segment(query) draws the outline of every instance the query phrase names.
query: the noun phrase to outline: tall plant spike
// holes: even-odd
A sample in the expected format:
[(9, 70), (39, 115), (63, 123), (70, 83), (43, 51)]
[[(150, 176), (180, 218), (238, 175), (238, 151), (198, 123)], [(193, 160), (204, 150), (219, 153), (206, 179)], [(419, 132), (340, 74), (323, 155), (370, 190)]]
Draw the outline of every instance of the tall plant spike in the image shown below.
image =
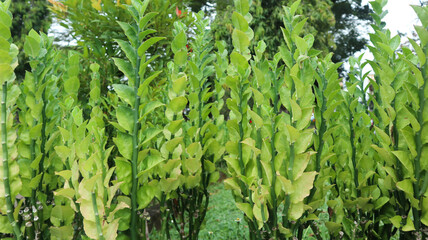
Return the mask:
[(1, 172), (2, 176), (0, 180), (3, 196), (0, 196), (0, 218), (4, 218), (4, 214), (6, 214), (10, 225), (10, 229), (6, 228), (9, 232), (14, 234), (15, 238), (19, 240), (22, 239), (22, 234), (18, 220), (14, 215), (14, 210), (15, 198), (20, 189), (20, 181), (18, 177), (16, 157), (17, 150), (15, 144), (16, 134), (12, 125), (13, 121), (13, 115), (11, 111), (14, 107), (16, 99), (20, 92), (16, 90), (13, 94), (8, 95), (9, 91), (13, 90), (15, 77), (14, 70), (18, 64), (17, 56), (18, 50), (16, 46), (10, 43), (11, 37), (10, 29), (12, 21), (12, 17), (8, 9), (11, 1), (0, 2), (0, 12), (2, 16), (1, 20), (2, 30), (0, 34), (1, 49), (3, 56), (0, 63), (0, 83), (2, 87), (1, 95), (1, 143), (2, 159)]
[(131, 181), (127, 180), (121, 186), (123, 193), (131, 195), (131, 221), (130, 225), (131, 235), (131, 239), (138, 239), (142, 236), (137, 231), (142, 228), (137, 215), (138, 208), (137, 195), (139, 187), (138, 178), (138, 161), (139, 145), (141, 141), (140, 136), (141, 122), (140, 124), (141, 113), (140, 108), (141, 103), (140, 100), (144, 95), (151, 81), (155, 79), (161, 72), (157, 71), (146, 77), (146, 72), (151, 72), (149, 64), (157, 57), (155, 56), (146, 61), (146, 50), (164, 38), (160, 37), (150, 37), (145, 41), (147, 35), (156, 32), (150, 29), (146, 29), (148, 23), (155, 13), (144, 14), (150, 1), (146, 0), (142, 2), (139, 0), (133, 0), (131, 6), (128, 6), (128, 11), (134, 19), (134, 24), (119, 22), (127, 37), (130, 42), (117, 41), (122, 51), (126, 54), (127, 60), (115, 58), (114, 60), (116, 65), (124, 74), (127, 77), (128, 85), (119, 84), (113, 86), (116, 92), (123, 102), (116, 110), (118, 134), (114, 140), (120, 152), (124, 158), (124, 164), (128, 165), (130, 160), (131, 172)]

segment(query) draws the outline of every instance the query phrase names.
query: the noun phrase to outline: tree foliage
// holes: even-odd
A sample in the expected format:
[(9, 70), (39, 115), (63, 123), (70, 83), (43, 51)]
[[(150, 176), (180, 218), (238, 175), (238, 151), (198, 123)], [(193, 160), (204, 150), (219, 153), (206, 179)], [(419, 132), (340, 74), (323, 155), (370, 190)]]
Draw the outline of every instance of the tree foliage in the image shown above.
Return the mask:
[(335, 36), (336, 49), (334, 49), (334, 53), (332, 60), (335, 62), (340, 62), (346, 60), (350, 56), (364, 48), (367, 41), (367, 39), (361, 36), (367, 28), (368, 24), (372, 22), (372, 19), (370, 15), (371, 11), (368, 5), (362, 5), (361, 0), (332, 0), (333, 5), (331, 9), (334, 15), (336, 22), (333, 28), (333, 32)]
[[(51, 18), (49, 10), (45, 0), (34, 0), (30, 1), (22, 0), (14, 0), (9, 9), (13, 16), (13, 20), (11, 29), (11, 33), (14, 43), (21, 49), (24, 45), (26, 34), (32, 29), (38, 32), (43, 32), (47, 33), (51, 23)], [(25, 71), (30, 69), (30, 67), (25, 56), (23, 52), (18, 55), (19, 63), (20, 63), (15, 72), (18, 80), (22, 80), (25, 75)]]

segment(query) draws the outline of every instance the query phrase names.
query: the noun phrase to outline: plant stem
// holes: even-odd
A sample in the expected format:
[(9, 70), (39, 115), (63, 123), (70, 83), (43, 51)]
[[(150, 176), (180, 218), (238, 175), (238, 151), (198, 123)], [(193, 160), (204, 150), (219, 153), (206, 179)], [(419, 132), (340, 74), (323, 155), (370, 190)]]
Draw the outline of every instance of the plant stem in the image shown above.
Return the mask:
[(7, 82), (5, 81), (2, 86), (2, 90), (1, 111), (1, 126), (2, 142), (3, 164), (3, 182), (4, 186), (7, 211), (8, 220), (11, 225), (13, 229), (14, 234), (17, 240), (22, 240), (22, 234), (20, 230), (20, 226), (18, 224), (15, 220), (13, 214), (14, 208), (11, 197), (11, 192), (9, 178), (9, 161), (7, 141), (7, 128), (6, 124), (7, 116), (6, 106), (7, 94)]
[[(426, 99), (424, 94), (427, 83), (427, 77), (426, 75), (427, 65), (426, 63), (422, 69), (422, 73), (424, 81), (423, 87), (420, 87), (418, 92), (420, 105), (417, 114), (417, 119), (420, 125), (420, 130), (416, 133), (415, 138), (417, 155), (415, 159), (415, 167), (414, 167), (416, 182), (413, 183), (414, 187), (414, 198), (419, 199), (425, 193), (419, 190), (419, 185), (421, 181), (421, 158), (423, 145), (422, 140), (422, 132), (424, 125), (423, 113), (425, 106), (425, 101)], [(420, 221), (419, 210), (414, 207), (412, 209), (414, 218), (415, 230), (422, 234), (420, 227)], [(422, 187), (426, 189), (427, 181), (427, 173), (425, 173), (425, 178)]]
[(351, 157), (354, 172), (353, 175), (354, 182), (357, 198), (360, 197), (360, 190), (358, 189), (359, 185), (358, 176), (358, 172), (356, 160), (356, 149), (354, 141), (355, 135), (354, 129), (353, 126), (353, 116), (351, 111), (349, 108), (349, 120), (348, 120), (350, 131), (350, 141), (352, 150)]
[(271, 136), (272, 134), (271, 141), (271, 162), (272, 180), (271, 187), (272, 209), (272, 220), (273, 226), (271, 226), (273, 232), (273, 236), (276, 240), (278, 231), (277, 210), (278, 206), (277, 202), (277, 198), (275, 190), (276, 180), (275, 158), (277, 154), (275, 147), (276, 126), (275, 125), (276, 121), (275, 120), (276, 116), (278, 116), (278, 83), (276, 74), (274, 71), (273, 84), (274, 89), (273, 102), (273, 115), (271, 121)]
[[(138, 231), (137, 206), (137, 195), (138, 179), (137, 174), (138, 168), (137, 170), (138, 160), (138, 145), (139, 119), (139, 115), (140, 97), (138, 94), (138, 89), (140, 85), (140, 78), (139, 74), (140, 62), (141, 60), (138, 54), (138, 49), (136, 46), (134, 49), (136, 56), (136, 66), (134, 70), (135, 76), (134, 90), (135, 98), (133, 114), (134, 121), (132, 137), (132, 158), (131, 162), (132, 174), (131, 202), (131, 223), (130, 227), (131, 231), (131, 240), (138, 240), (138, 236), (137, 229)], [(138, 26), (138, 33), (140, 32), (140, 28)]]
[[(97, 203), (97, 196), (96, 186), (94, 186), (94, 188), (91, 194), (92, 204), (94, 212), (96, 224), (97, 229), (98, 237), (99, 240), (104, 240), (103, 232), (102, 231), (100, 219)], [(90, 177), (92, 177), (92, 174), (90, 174)]]
[[(39, 171), (42, 174), (40, 180), (38, 187), (38, 191), (42, 191), (43, 183), (43, 177), (45, 172), (44, 169), (44, 160), (46, 156), (45, 148), (46, 140), (46, 105), (47, 105), (45, 97), (46, 90), (44, 88), (42, 95), (42, 116), (41, 114), (42, 120), (41, 139), (40, 149), (42, 156), (42, 157), (39, 163)], [(43, 85), (45, 81), (45, 77), (44, 77), (42, 82), (42, 86)]]

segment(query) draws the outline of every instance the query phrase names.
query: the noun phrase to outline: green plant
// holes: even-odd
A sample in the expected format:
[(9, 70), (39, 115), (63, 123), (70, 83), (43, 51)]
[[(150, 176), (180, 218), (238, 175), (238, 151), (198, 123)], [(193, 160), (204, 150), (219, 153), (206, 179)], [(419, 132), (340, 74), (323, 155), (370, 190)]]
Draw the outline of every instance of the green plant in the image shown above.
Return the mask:
[[(187, 29), (181, 22), (175, 22), (175, 37), (172, 43), (172, 50), (174, 54), (174, 61), (169, 64), (171, 74), (168, 95), (170, 99), (166, 112), (169, 123), (164, 131), (166, 139), (170, 139), (167, 143), (168, 159), (175, 159), (181, 154), (180, 173), (177, 177), (180, 185), (170, 196), (168, 207), (175, 228), (178, 232), (181, 239), (197, 239), (208, 209), (209, 199), (208, 185), (217, 180), (219, 175), (216, 169), (215, 164), (222, 154), (224, 150), (216, 140), (217, 135), (219, 131), (210, 116), (213, 103), (208, 102), (214, 93), (212, 85), (209, 81), (209, 77), (215, 72), (212, 63), (214, 57), (211, 53), (210, 32), (206, 30), (209, 23), (209, 19), (204, 19), (204, 14), (201, 12), (195, 15), (194, 39), (188, 40), (185, 33)], [(187, 111), (183, 117), (182, 111)], [(179, 154), (181, 148), (183, 153)], [(188, 110), (184, 109), (188, 106)]]
[(117, 167), (116, 168), (118, 179), (123, 182), (119, 187), (125, 195), (130, 194), (131, 200), (131, 215), (129, 228), (131, 232), (131, 238), (134, 239), (141, 237), (141, 229), (145, 229), (141, 223), (137, 215), (137, 211), (147, 206), (151, 202), (144, 199), (139, 199), (145, 202), (138, 201), (137, 196), (146, 193), (146, 188), (140, 188), (140, 181), (145, 179), (140, 172), (139, 155), (140, 149), (150, 135), (145, 136), (143, 130), (146, 128), (141, 120), (147, 120), (143, 117), (154, 110), (153, 105), (147, 102), (141, 107), (141, 99), (146, 99), (147, 89), (151, 81), (155, 79), (160, 73), (160, 71), (155, 72), (146, 77), (146, 73), (151, 72), (149, 64), (158, 57), (153, 56), (147, 60), (146, 53), (147, 49), (157, 42), (163, 39), (162, 37), (151, 37), (145, 40), (147, 36), (157, 31), (147, 28), (148, 23), (157, 13), (144, 13), (150, 1), (146, 0), (144, 2), (138, 1), (132, 1), (132, 6), (128, 6), (128, 11), (134, 20), (133, 25), (123, 22), (119, 22), (127, 37), (129, 42), (120, 40), (116, 40), (119, 45), (126, 56), (127, 61), (119, 58), (114, 58), (115, 63), (120, 70), (124, 73), (127, 78), (127, 85), (121, 84), (117, 84), (113, 85), (115, 91), (121, 100), (120, 104), (116, 109), (117, 124), (113, 124), (117, 129), (117, 136), (114, 141), (119, 151), (123, 157), (115, 159)]
[(400, 237), (405, 239), (410, 238), (426, 237), (423, 225), (427, 224), (426, 215), (426, 193), (428, 181), (426, 161), (421, 161), (426, 158), (426, 141), (423, 133), (426, 129), (426, 115), (427, 109), (425, 103), (427, 96), (427, 70), (426, 63), (428, 27), (426, 21), (428, 11), (426, 7), (412, 6), (424, 26), (414, 26), (420, 40), (419, 44), (409, 38), (413, 50), (402, 46), (401, 51), (397, 51), (400, 41), (399, 36), (391, 37), (390, 31), (383, 28), (385, 24), (381, 21), (386, 13), (382, 9), (387, 2), (378, 0), (371, 3), (374, 10), (373, 17), (376, 23), (373, 27), (376, 34), (371, 34), (371, 41), (373, 45), (370, 49), (376, 59), (370, 63), (376, 75), (374, 84), (376, 93), (374, 103), (377, 119), (376, 123), (376, 133), (379, 144), (373, 147), (384, 160), (385, 179), (379, 185), (382, 191), (388, 199), (388, 206), (395, 211), (395, 216), (387, 215), (390, 223), (400, 230)]
[(2, 57), (0, 61), (0, 67), (1, 99), (1, 150), (2, 154), (1, 171), (2, 176), (0, 180), (1, 184), (0, 208), (1, 232), (6, 233), (13, 233), (18, 240), (23, 238), (21, 227), (18, 218), (18, 213), (19, 209), (14, 207), (16, 197), (20, 190), (22, 184), (19, 175), (19, 169), (17, 161), (17, 148), (15, 144), (17, 136), (14, 124), (14, 111), (16, 107), (15, 103), (20, 93), (19, 88), (13, 84), (15, 77), (14, 70), (17, 65), (18, 48), (9, 42), (11, 37), (10, 29), (12, 22), (12, 17), (9, 11), (8, 11), (11, 1), (0, 2), (0, 25), (2, 30), (0, 34), (1, 47)]

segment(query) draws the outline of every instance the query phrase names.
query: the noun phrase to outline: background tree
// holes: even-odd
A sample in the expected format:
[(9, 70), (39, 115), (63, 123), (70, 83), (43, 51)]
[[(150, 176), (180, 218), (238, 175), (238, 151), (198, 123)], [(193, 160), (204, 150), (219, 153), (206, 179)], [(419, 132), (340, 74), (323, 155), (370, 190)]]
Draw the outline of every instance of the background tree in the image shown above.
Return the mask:
[[(132, 23), (132, 18), (130, 14), (126, 12), (126, 6), (132, 3), (130, 0), (108, 0), (104, 1), (70, 0), (48, 0), (51, 4), (51, 8), (60, 22), (61, 26), (65, 27), (68, 33), (63, 36), (67, 39), (57, 39), (67, 41), (73, 39), (78, 43), (73, 48), (83, 54), (82, 60), (88, 64), (83, 64), (82, 76), (87, 76), (80, 78), (81, 90), (79, 93), (79, 100), (86, 101), (89, 99), (89, 87), (90, 79), (88, 78), (90, 71), (89, 67), (90, 63), (96, 62), (105, 71), (100, 71), (101, 89), (102, 89), (101, 96), (107, 96), (108, 86), (115, 83), (126, 80), (123, 75), (118, 69), (112, 61), (112, 57), (124, 57), (125, 55), (114, 39), (127, 40), (118, 22)], [(148, 12), (159, 12), (149, 24), (148, 28), (156, 30), (157, 34), (166, 37), (166, 40), (156, 43), (156, 47), (149, 49), (147, 54), (153, 56), (159, 54), (160, 56), (156, 62), (150, 65), (152, 69), (160, 69), (166, 66), (166, 59), (170, 59), (172, 55), (170, 48), (170, 43), (172, 40), (172, 31), (174, 21), (180, 18), (189, 25), (191, 20), (187, 16), (184, 6), (181, 0), (152, 0), (148, 8)], [(152, 82), (160, 89), (164, 82), (164, 80), (156, 82)]]
[[(47, 33), (48, 30), (51, 24), (51, 18), (49, 10), (45, 0), (14, 0), (10, 7), (10, 10), (13, 16), (13, 19), (11, 29), (11, 34), (14, 42), (20, 50), (23, 48), (25, 37), (31, 29), (33, 29), (38, 32), (42, 32)], [(27, 58), (26, 60), (25, 54), (21, 51), (18, 56), (19, 64), (15, 71), (18, 82), (24, 78), (26, 70), (31, 70)]]
[[(301, 5), (300, 14), (309, 17), (304, 30), (306, 34), (309, 32), (315, 36), (314, 47), (320, 50), (334, 52), (332, 60), (336, 62), (344, 61), (350, 56), (364, 48), (368, 40), (364, 36), (364, 29), (367, 29), (372, 20), (369, 14), (371, 11), (368, 5), (363, 5), (361, 0), (323, 0), (319, 1), (311, 0), (303, 0)], [(277, 47), (282, 43), (282, 35), (281, 30), (283, 13), (282, 6), (289, 5), (291, 0), (255, 0), (252, 9), (254, 19), (251, 24), (255, 34), (255, 41), (264, 40), (267, 46), (267, 51), (269, 55), (277, 51)], [(217, 40), (225, 40), (231, 46), (231, 29), (232, 0), (207, 0), (197, 1), (193, 0), (188, 3), (194, 12), (202, 9), (215, 12), (215, 19), (212, 25)], [(203, 8), (214, 4), (216, 8)], [(343, 67), (339, 71), (343, 72)]]
[[(370, 15), (371, 11), (368, 5), (362, 5), (361, 0), (332, 0), (333, 5), (331, 9), (334, 15), (336, 22), (332, 29), (334, 36), (336, 48), (330, 48), (334, 53), (332, 60), (335, 62), (343, 62), (355, 53), (365, 48), (365, 44), (367, 43), (368, 39), (363, 36), (368, 36), (364, 29), (368, 29), (369, 24), (372, 23), (372, 19)], [(343, 72), (343, 65), (338, 71)]]

